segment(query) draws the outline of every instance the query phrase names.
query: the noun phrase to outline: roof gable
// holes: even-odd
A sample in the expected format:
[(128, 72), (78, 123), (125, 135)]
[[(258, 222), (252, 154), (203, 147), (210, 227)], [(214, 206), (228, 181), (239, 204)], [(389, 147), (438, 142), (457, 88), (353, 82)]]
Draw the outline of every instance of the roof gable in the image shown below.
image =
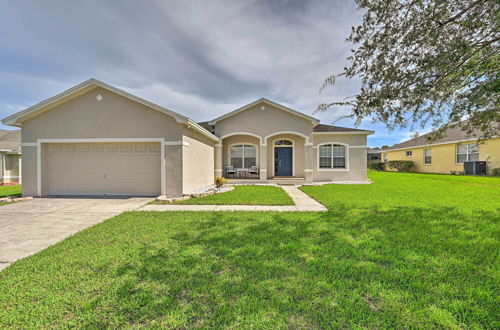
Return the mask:
[(249, 109), (261, 103), (265, 103), (278, 109), (284, 111), (301, 118), (311, 121), (314, 126), (320, 123), (319, 119), (312, 117), (293, 109), (289, 108), (265, 98), (262, 98), (239, 108), (214, 119), (208, 122), (209, 125), (214, 125), (218, 122), (227, 118), (231, 117)]
[(79, 96), (95, 88), (100, 87), (126, 98), (144, 105), (152, 109), (156, 110), (172, 117), (178, 122), (196, 130), (214, 140), (218, 142), (218, 138), (189, 118), (185, 116), (173, 111), (136, 96), (98, 80), (93, 78), (90, 79), (63, 92), (26, 109), (16, 113), (3, 119), (2, 123), (6, 125), (21, 127), (23, 122), (53, 108)]

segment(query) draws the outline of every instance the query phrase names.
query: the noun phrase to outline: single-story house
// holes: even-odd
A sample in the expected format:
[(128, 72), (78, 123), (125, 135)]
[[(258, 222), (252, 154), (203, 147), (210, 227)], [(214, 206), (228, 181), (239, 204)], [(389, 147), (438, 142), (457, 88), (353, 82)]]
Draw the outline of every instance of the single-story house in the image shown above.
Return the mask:
[(176, 197), (196, 191), (213, 183), (215, 176), (226, 176), (233, 180), (254, 180), (251, 182), (266, 182), (279, 179), (289, 179), (296, 183), (319, 181), (366, 181), (367, 136), (373, 131), (324, 125), (317, 119), (266, 99), (260, 99), (208, 122), (198, 123), (185, 116), (125, 92), (95, 79), (90, 79), (62, 93), (4, 119), (3, 124), (22, 127), (23, 181), (23, 195), (45, 196), (56, 195), (97, 195), (158, 196)]
[(21, 183), (21, 134), (20, 130), (8, 130), (0, 129), (0, 184), (11, 183)]
[(445, 131), (442, 137), (434, 141), (430, 142), (428, 138), (431, 133), (426, 134), (403, 142), (382, 150), (382, 161), (387, 162), (393, 160), (409, 160), (413, 161), (415, 165), (412, 171), (427, 173), (440, 173), (447, 174), (464, 171), (464, 162), (469, 161), (485, 161), (487, 172), (494, 168), (500, 168), (500, 138), (496, 137), (479, 142), (480, 131), (469, 134), (457, 126)]

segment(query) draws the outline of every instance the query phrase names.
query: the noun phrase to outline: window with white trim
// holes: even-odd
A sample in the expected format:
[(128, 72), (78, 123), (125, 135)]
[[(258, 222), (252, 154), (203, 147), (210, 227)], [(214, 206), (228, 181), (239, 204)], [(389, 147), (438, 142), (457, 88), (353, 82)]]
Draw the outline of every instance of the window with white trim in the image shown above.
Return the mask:
[(460, 144), (456, 146), (456, 163), (463, 163), (466, 161), (478, 161), (479, 159), (479, 145), (477, 144)]
[(384, 153), (383, 159), (384, 163), (387, 163), (388, 161), (388, 153)]
[(319, 146), (319, 169), (346, 169), (346, 147), (342, 145), (332, 144), (327, 144)]
[(412, 151), (406, 151), (406, 157), (412, 157)]
[(256, 166), (256, 153), (257, 155), (256, 147), (252, 145), (241, 144), (239, 145), (235, 145), (231, 146), (230, 155), (230, 162), (233, 167), (238, 168), (249, 168), (252, 166)]
[(289, 140), (281, 139), (283, 140), (278, 140), (273, 144), (280, 146), (292, 146), (293, 144), (293, 142)]
[(428, 165), (432, 164), (432, 149), (424, 149), (424, 164)]

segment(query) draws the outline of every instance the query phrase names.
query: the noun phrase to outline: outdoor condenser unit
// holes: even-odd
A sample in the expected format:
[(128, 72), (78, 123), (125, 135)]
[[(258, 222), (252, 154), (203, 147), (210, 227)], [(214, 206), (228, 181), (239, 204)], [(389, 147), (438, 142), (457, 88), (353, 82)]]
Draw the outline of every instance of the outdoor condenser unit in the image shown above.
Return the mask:
[(484, 161), (467, 161), (465, 162), (464, 163), (464, 174), (467, 175), (486, 175), (486, 162)]

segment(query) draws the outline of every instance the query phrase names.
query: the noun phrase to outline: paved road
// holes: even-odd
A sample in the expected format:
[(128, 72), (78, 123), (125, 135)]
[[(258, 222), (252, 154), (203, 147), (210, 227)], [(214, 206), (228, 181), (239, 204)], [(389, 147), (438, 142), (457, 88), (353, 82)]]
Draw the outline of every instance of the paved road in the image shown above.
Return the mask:
[(127, 198), (121, 199), (109, 198), (38, 198), (32, 200), (19, 202), (7, 205), (0, 206), (0, 270), (7, 267), (11, 263), (19, 259), (40, 251), (84, 229), (125, 211), (135, 210), (145, 205), (152, 198)]

